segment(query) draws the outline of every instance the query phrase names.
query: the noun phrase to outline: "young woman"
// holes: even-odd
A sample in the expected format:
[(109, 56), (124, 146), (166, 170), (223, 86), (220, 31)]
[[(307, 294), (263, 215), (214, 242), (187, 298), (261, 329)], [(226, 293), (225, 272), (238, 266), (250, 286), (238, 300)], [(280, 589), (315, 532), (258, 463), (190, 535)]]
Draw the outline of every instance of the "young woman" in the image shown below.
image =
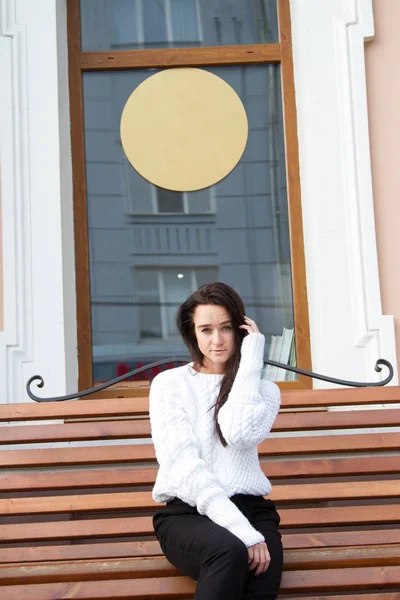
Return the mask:
[(158, 374), (150, 387), (150, 414), (153, 439), (160, 468), (153, 491), (154, 501), (167, 504), (156, 512), (153, 521), (156, 535), (167, 559), (184, 573), (197, 581), (195, 600), (272, 600), (277, 597), (282, 572), (282, 546), (278, 527), (280, 519), (273, 502), (263, 497), (271, 492), (271, 484), (261, 469), (256, 446), (269, 435), (280, 405), (280, 390), (274, 383), (260, 379), (263, 363), (264, 339), (255, 322), (246, 316), (242, 300), (230, 286), (221, 283), (203, 285), (180, 306), (177, 316), (177, 326), (190, 352), (193, 363)]

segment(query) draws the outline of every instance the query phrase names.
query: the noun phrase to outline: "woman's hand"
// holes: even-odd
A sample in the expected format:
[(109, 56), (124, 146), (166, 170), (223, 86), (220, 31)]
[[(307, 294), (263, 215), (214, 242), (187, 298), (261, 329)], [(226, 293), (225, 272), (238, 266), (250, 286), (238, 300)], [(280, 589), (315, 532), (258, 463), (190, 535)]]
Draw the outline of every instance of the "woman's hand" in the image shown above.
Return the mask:
[(248, 555), (249, 569), (250, 571), (256, 568), (255, 576), (259, 576), (263, 572), (267, 571), (271, 560), (267, 545), (265, 542), (260, 542), (248, 548)]
[(246, 316), (245, 317), (245, 324), (239, 326), (239, 328), (246, 330), (248, 334), (255, 333), (259, 333), (259, 330), (254, 320), (251, 319)]

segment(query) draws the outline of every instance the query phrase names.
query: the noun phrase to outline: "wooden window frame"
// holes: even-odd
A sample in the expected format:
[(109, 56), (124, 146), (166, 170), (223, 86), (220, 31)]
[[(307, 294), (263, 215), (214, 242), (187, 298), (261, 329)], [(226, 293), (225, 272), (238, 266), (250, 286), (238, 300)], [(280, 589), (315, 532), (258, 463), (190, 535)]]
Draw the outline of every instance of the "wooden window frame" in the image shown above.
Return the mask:
[[(291, 35), (290, 0), (277, 0), (278, 10), (279, 43), (214, 47), (198, 47), (194, 48), (104, 51), (81, 52), (80, 0), (67, 0), (67, 14), (72, 161), (73, 175), (74, 221), (76, 267), (77, 321), (78, 338), (79, 391), (93, 386), (92, 371), (92, 347), (87, 208), (84, 138), (83, 94), (82, 77), (84, 72), (133, 69), (260, 64), (281, 64), (281, 73), (286, 166), (294, 316), (297, 363), (304, 370), (311, 370), (311, 353), (303, 233), (296, 109)], [(300, 375), (298, 380), (279, 382), (280, 389), (299, 389), (312, 387), (311, 378)], [(114, 388), (95, 394), (97, 398), (132, 396), (133, 389), (128, 383), (126, 388)]]

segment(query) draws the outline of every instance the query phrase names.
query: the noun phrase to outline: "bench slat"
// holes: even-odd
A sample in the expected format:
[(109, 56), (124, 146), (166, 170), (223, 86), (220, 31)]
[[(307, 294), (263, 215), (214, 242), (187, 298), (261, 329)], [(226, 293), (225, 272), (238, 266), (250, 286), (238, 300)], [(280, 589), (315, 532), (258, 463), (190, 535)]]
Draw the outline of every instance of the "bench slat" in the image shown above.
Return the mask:
[(0, 542), (14, 543), (14, 542), (53, 541), (70, 539), (120, 537), (129, 536), (154, 535), (151, 517), (143, 517), (137, 516), (133, 517), (120, 518), (116, 517), (111, 519), (104, 518), (83, 520), (71, 520), (52, 522), (41, 522), (18, 524), (9, 524), (1, 525), (0, 530)]
[(315, 570), (295, 571), (287, 571), (283, 573), (281, 589), (286, 592), (308, 591), (312, 592), (333, 591), (368, 590), (371, 588), (378, 588), (383, 589), (398, 588), (400, 584), (400, 566), (378, 566), (380, 567), (358, 568), (335, 568)]
[[(109, 558), (93, 561), (88, 560), (80, 561), (56, 561), (45, 563), (30, 564), (28, 568), (23, 568), (24, 564), (0, 566), (0, 586), (25, 584), (38, 582), (43, 583), (71, 581), (84, 581), (101, 579), (105, 577), (112, 579), (146, 577), (150, 573), (155, 577), (176, 576), (181, 573), (162, 556), (157, 557), (125, 558), (113, 559)], [(355, 548), (350, 549), (334, 548), (321, 551), (312, 550), (292, 551), (285, 551), (284, 562), (284, 571), (300, 569), (313, 569), (366, 567), (398, 565), (400, 561), (400, 546), (375, 547)]]
[(271, 494), (271, 499), (277, 502), (293, 502), (295, 493), (295, 498), (296, 502), (309, 501), (327, 501), (375, 498), (396, 498), (400, 497), (400, 480), (384, 480), (380, 481), (359, 481), (353, 482), (349, 481), (343, 482), (299, 484), (298, 486), (292, 485), (275, 485)]
[(154, 578), (126, 579), (122, 580), (56, 583), (28, 585), (2, 586), (2, 593), (7, 600), (43, 600), (54, 600), (64, 598), (71, 600), (125, 600), (142, 600), (148, 598), (152, 600), (187, 600), (195, 591), (195, 583), (186, 577), (165, 577), (158, 579)]
[[(25, 563), (38, 563), (56, 561), (87, 560), (110, 558), (122, 558), (148, 556), (161, 556), (162, 552), (158, 542), (156, 539), (149, 541), (131, 541), (105, 542), (97, 543), (94, 541), (90, 543), (78, 544), (43, 546), (38, 545), (27, 547), (13, 547), (9, 548), (0, 546), (0, 564)], [(68, 539), (68, 535), (64, 536)]]
[(370, 567), (380, 565), (391, 565), (398, 566), (400, 563), (400, 546), (396, 544), (391, 546), (376, 546), (344, 548), (311, 549), (291, 550), (285, 550), (284, 557), (284, 570), (316, 569), (320, 568), (325, 569), (329, 567), (333, 569), (339, 568), (362, 567)]
[[(111, 598), (122, 600), (145, 598), (186, 598), (195, 591), (195, 583), (186, 577), (173, 577), (126, 579), (91, 581), (76, 581), (72, 582), (29, 585), (1, 586), (7, 600), (33, 599), (50, 600), (63, 597), (75, 600), (107, 600)], [(361, 568), (346, 568), (297, 571), (284, 571), (281, 588), (282, 593), (295, 592), (330, 592), (333, 588), (337, 591), (358, 591), (374, 589), (387, 589), (398, 587), (400, 583), (400, 566), (380, 566), (365, 569)]]
[(149, 407), (148, 398), (135, 397), (135, 398), (104, 399), (80, 401), (76, 401), (41, 403), (31, 402), (5, 405), (1, 405), (0, 416), (0, 422), (51, 420), (54, 419), (75, 419), (96, 417), (100, 418), (104, 417), (143, 416), (148, 415)]
[(271, 437), (263, 441), (259, 446), (259, 454), (267, 456), (290, 456), (293, 454), (301, 454), (305, 455), (316, 454), (355, 452), (370, 452), (382, 450), (398, 450), (400, 446), (400, 433), (385, 433), (327, 435), (322, 435), (299, 437)]
[(303, 533), (284, 533), (282, 537), (284, 541), (284, 547), (288, 549), (301, 549), (339, 547), (348, 546), (353, 548), (357, 546), (397, 544), (400, 539), (400, 529), (389, 528), (391, 529), (380, 529), (344, 531), (311, 532)]
[(85, 441), (96, 440), (123, 439), (150, 438), (150, 423), (148, 419), (129, 419), (124, 421), (116, 421), (86, 422), (70, 424), (68, 423), (55, 425), (51, 424), (45, 425), (23, 426), (19, 425), (15, 426), (5, 427), (1, 429), (1, 435), (0, 444), (44, 443), (53, 442)]
[[(126, 537), (130, 538), (143, 535), (148, 536), (154, 536), (151, 517), (127, 517), (129, 518), (93, 519), (77, 521), (64, 521), (52, 523), (33, 523), (9, 525), (2, 525), (0, 541), (7, 543), (32, 542), (38, 543), (48, 541), (62, 542), (68, 540), (79, 540), (86, 539)], [(361, 530), (338, 532), (330, 531), (326, 532), (288, 533), (283, 534), (285, 548), (310, 548), (326, 546), (348, 546), (390, 544), (397, 542), (400, 538), (400, 529)], [(97, 558), (97, 547), (101, 547), (101, 544), (95, 544), (87, 550), (82, 550), (86, 545), (74, 546), (78, 552), (84, 552), (85, 557)], [(1, 561), (7, 562), (12, 559), (14, 549), (1, 547), (0, 552)], [(52, 559), (56, 560), (58, 546), (54, 546), (55, 554), (51, 553)], [(49, 560), (46, 546), (41, 549), (47, 557), (42, 560)], [(140, 547), (145, 542), (135, 541)], [(123, 546), (127, 547), (129, 542), (123, 542)], [(11, 559), (6, 558), (11, 551)], [(73, 548), (71, 556), (75, 556)], [(109, 542), (108, 546), (114, 542)]]
[(157, 468), (140, 468), (108, 469), (92, 470), (88, 469), (64, 471), (57, 471), (34, 473), (14, 473), (0, 474), (0, 491), (21, 491), (62, 490), (72, 490), (78, 488), (87, 488), (128, 486), (151, 485), (154, 483), (157, 472)]
[[(308, 595), (304, 597), (296, 595), (295, 598), (297, 600), (400, 600), (400, 592), (380, 592), (376, 594), (375, 593), (357, 594), (351, 594), (351, 598), (341, 595), (327, 595), (319, 596), (311, 595), (313, 596)], [(285, 595), (280, 595), (278, 600), (282, 600), (286, 598), (291, 598), (291, 596)]]
[(5, 585), (31, 584), (36, 582), (43, 583), (73, 581), (87, 581), (107, 578), (112, 579), (147, 577), (151, 575), (157, 577), (177, 576), (181, 573), (162, 556), (148, 558), (144, 556), (140, 559), (134, 558), (104, 559), (100, 561), (84, 561), (58, 562), (30, 565), (27, 570), (20, 569), (20, 565), (0, 567), (0, 587)]
[[(158, 506), (153, 500), (150, 492), (115, 492), (99, 494), (70, 495), (5, 499), (0, 499), (0, 515), (12, 515), (62, 513), (74, 511), (88, 511), (137, 508), (138, 509), (153, 509)], [(293, 485), (275, 485), (270, 498), (277, 502), (310, 501), (328, 501), (373, 498), (400, 498), (400, 480), (384, 480), (369, 482), (345, 482), (301, 484), (294, 490)]]
[(312, 408), (334, 406), (367, 405), (380, 403), (387, 404), (400, 402), (400, 386), (385, 386), (387, 387), (376, 388), (372, 387), (360, 388), (315, 389), (290, 390), (282, 392), (282, 401), (281, 406), (284, 408)]
[[(400, 522), (400, 504), (384, 504), (382, 505), (311, 508), (300, 508), (280, 509), (281, 521), (281, 527), (286, 528), (327, 526), (338, 525), (368, 525)], [(105, 497), (92, 504), (84, 503), (83, 499), (71, 504), (69, 508), (63, 507), (64, 511), (79, 513), (83, 505), (89, 512), (124, 509), (128, 510), (132, 508), (132, 504), (125, 497), (129, 494), (122, 494), (120, 498), (107, 501)], [(36, 531), (35, 538), (40, 535), (41, 526), (44, 533), (44, 523), (35, 523), (33, 524), (23, 524), (1, 525), (0, 530), (0, 541), (16, 541), (18, 532), (23, 536), (28, 535), (29, 525), (33, 526), (31, 531)], [(86, 520), (86, 526), (89, 531), (92, 524), (95, 529), (92, 534), (97, 537), (109, 530), (116, 531), (118, 524), (115, 518), (105, 519), (105, 523), (95, 523), (91, 520)], [(144, 528), (148, 527), (147, 533), (152, 533), (150, 517), (148, 521), (138, 521)], [(51, 507), (41, 505), (37, 510), (42, 511), (55, 512)], [(56, 536), (57, 526), (62, 528), (65, 521), (54, 523), (54, 536)], [(136, 499), (136, 503), (148, 506), (149, 501), (144, 498), (140, 500)], [(128, 532), (129, 518), (125, 517), (125, 521)], [(68, 523), (72, 532), (74, 520)], [(82, 533), (84, 521), (79, 521)], [(16, 514), (15, 508), (7, 514)], [(132, 523), (137, 530), (140, 524)], [(146, 519), (138, 516), (131, 519)], [(28, 511), (26, 506), (26, 514), (33, 514)], [(35, 510), (34, 504), (31, 509)]]
[[(91, 489), (101, 487), (108, 487), (150, 485), (154, 483), (157, 472), (157, 467), (151, 468), (137, 467), (131, 468), (84, 469), (63, 471), (21, 472), (0, 474), (0, 492), (55, 490), (70, 490), (82, 488)], [(390, 456), (378, 457), (372, 457), (352, 458), (312, 459), (293, 461), (275, 461), (261, 462), (261, 467), (264, 473), (274, 482), (280, 479), (312, 477), (318, 476), (330, 477), (352, 475), (378, 475), (400, 473), (400, 459), (396, 456)]]
[[(1, 405), (0, 416), (0, 422), (37, 420), (44, 419), (69, 419), (97, 417), (107, 417), (137, 415), (148, 415), (148, 397), (135, 397), (133, 398), (115, 398), (45, 403), (37, 403), (31, 402), (6, 405)], [(353, 389), (347, 388), (320, 390), (294, 390), (282, 392), (282, 408), (312, 408), (333, 406), (358, 405), (366, 405), (380, 403), (388, 404), (395, 403), (400, 403), (400, 386), (388, 386), (383, 388), (367, 388)]]
[[(18, 425), (2, 428), (1, 433), (0, 444), (39, 443), (70, 441), (122, 439), (130, 439), (151, 437), (150, 419), (129, 419), (121, 421), (111, 420), (113, 421), (87, 422), (25, 426)], [(283, 413), (278, 416), (273, 427), (274, 432), (296, 432), (304, 430), (308, 431), (330, 429), (330, 430), (352, 428), (393, 427), (400, 425), (400, 409), (387, 409), (378, 411), (365, 410), (332, 412), (323, 412)]]
[(101, 464), (122, 463), (151, 462), (155, 462), (155, 453), (153, 445), (149, 444), (138, 444), (115, 446), (60, 448), (49, 448), (30, 450), (6, 450), (0, 451), (0, 469), (8, 469), (22, 467), (45, 467), (76, 466), (84, 464), (97, 465)]
[[(8, 548), (0, 547), (0, 564), (80, 560), (90, 560), (108, 558), (127, 558), (143, 556), (159, 556), (163, 554), (157, 541), (139, 541), (107, 542), (84, 544), (41, 546), (37, 545), (37, 539), (35, 546), (19, 548)], [(388, 529), (384, 530), (346, 531), (341, 532), (331, 531), (321, 533), (311, 533), (283, 534), (283, 543), (285, 551), (292, 550), (317, 549), (319, 554), (321, 548), (336, 548), (345, 546), (350, 547), (350, 552), (359, 547), (383, 545), (397, 545), (400, 538), (400, 529)], [(47, 527), (48, 537), (51, 537), (51, 524), (46, 523), (41, 525)], [(74, 540), (74, 536), (68, 536), (68, 531), (65, 525), (64, 538)], [(71, 533), (81, 534), (78, 529)]]
[[(109, 464), (115, 462), (155, 462), (155, 454), (153, 444), (135, 444), (115, 446), (84, 447), (84, 453), (81, 447), (71, 448), (50, 448), (31, 450), (0, 450), (0, 468), (8, 469), (20, 467), (61, 466), (87, 464)], [(400, 433), (369, 433), (371, 434), (325, 435), (320, 435), (308, 437), (271, 437), (260, 444), (259, 449), (260, 456), (272, 457), (277, 456), (308, 455), (334, 453), (391, 451), (400, 448)]]
[(371, 506), (359, 506), (316, 508), (294, 509), (281, 509), (280, 513), (282, 517), (281, 526), (288, 528), (303, 527), (326, 526), (341, 526), (368, 525), (400, 522), (400, 505), (375, 505)]

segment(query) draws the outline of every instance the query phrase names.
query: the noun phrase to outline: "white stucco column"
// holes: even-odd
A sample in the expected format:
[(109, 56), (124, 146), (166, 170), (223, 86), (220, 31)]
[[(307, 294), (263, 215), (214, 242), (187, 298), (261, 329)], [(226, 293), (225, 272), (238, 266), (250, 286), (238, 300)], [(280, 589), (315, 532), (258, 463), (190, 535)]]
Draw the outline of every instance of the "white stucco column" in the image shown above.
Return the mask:
[(58, 0), (0, 0), (0, 157), (2, 172), (3, 246), (4, 270), (4, 331), (0, 335), (0, 402), (18, 402), (27, 400), (24, 385), (30, 376), (37, 373), (43, 376), (46, 384), (43, 395), (64, 394), (67, 388), (77, 389), (76, 330), (72, 201), (72, 179), (70, 154), (65, 1)]
[[(372, 192), (366, 93), (364, 43), (374, 35), (372, 0), (291, 0), (293, 47), (300, 161), (305, 249), (313, 369), (336, 377), (364, 381), (375, 381), (380, 377), (374, 370), (375, 361), (382, 356), (396, 365), (393, 316), (382, 315), (378, 269)], [(315, 387), (327, 387), (324, 383), (315, 382)]]

